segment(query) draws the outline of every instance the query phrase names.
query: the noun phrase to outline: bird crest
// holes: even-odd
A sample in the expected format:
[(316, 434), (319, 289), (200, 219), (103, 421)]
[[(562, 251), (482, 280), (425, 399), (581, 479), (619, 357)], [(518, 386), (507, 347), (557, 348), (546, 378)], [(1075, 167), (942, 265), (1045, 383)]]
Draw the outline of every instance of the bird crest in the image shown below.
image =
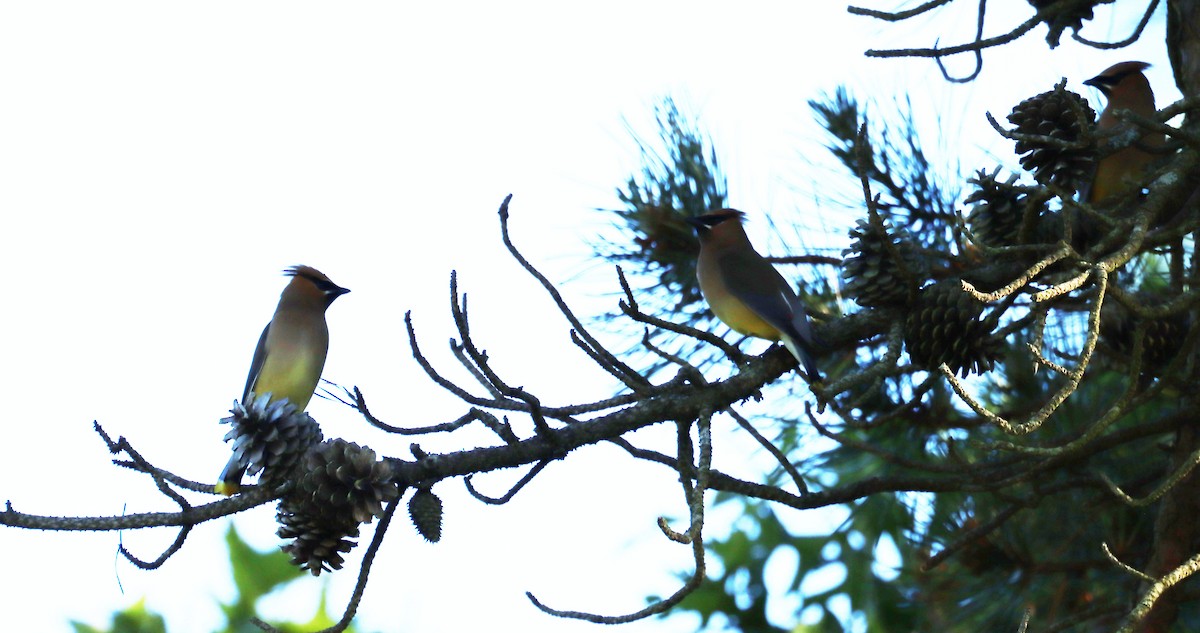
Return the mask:
[(309, 280), (314, 283), (325, 282), (330, 282), (328, 277), (313, 267), (305, 265), (297, 265), (288, 268), (282, 272), (284, 275), (290, 277), (301, 277)]
[(305, 265), (298, 265), (289, 268), (284, 271), (284, 276), (294, 277), (304, 279), (310, 282), (322, 293), (328, 297), (330, 301), (337, 296), (350, 291), (339, 286), (333, 282), (325, 275), (316, 269)]
[(734, 219), (740, 221), (744, 221), (745, 217), (745, 213), (732, 209), (723, 209), (687, 219), (694, 226), (701, 229), (709, 229), (722, 223), (728, 220)]
[(1137, 61), (1128, 61), (1113, 65), (1095, 77), (1083, 82), (1086, 85), (1094, 87), (1107, 97), (1111, 95), (1111, 89), (1125, 78), (1133, 74), (1142, 72), (1150, 67), (1149, 63)]

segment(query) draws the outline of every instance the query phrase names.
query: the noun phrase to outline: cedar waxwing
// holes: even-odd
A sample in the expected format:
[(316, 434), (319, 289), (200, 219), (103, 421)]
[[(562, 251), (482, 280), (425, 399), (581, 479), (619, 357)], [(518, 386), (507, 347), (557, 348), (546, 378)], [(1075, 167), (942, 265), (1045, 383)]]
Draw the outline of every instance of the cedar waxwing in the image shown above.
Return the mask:
[[(1134, 144), (1119, 150), (1099, 160), (1091, 184), (1083, 191), (1082, 200), (1091, 203), (1099, 203), (1110, 197), (1127, 193), (1144, 185), (1148, 167), (1158, 156), (1150, 150), (1163, 146), (1166, 140), (1162, 134), (1148, 131)], [(1123, 109), (1142, 117), (1153, 118), (1156, 112), (1153, 92), (1143, 72), (1150, 65), (1144, 62), (1130, 61), (1116, 64), (1097, 76), (1082, 83), (1097, 88), (1105, 97), (1107, 102), (1097, 121), (1097, 130), (1104, 131), (1115, 127), (1121, 121), (1114, 114), (1114, 110)]]
[[(249, 401), (251, 392), (258, 395), (271, 393), (270, 402), (286, 398), (301, 411), (307, 406), (320, 379), (328, 348), (328, 330), (324, 313), (337, 297), (350, 291), (335, 284), (319, 271), (307, 266), (295, 266), (284, 272), (292, 278), (281, 294), (278, 305), (271, 320), (263, 330), (253, 356), (242, 399), (244, 403)], [(232, 457), (221, 475), (215, 491), (230, 496), (238, 491), (245, 467)]]
[(819, 379), (819, 373), (812, 355), (817, 343), (802, 302), (790, 286), (773, 266), (754, 250), (741, 224), (743, 213), (732, 209), (725, 209), (687, 219), (696, 229), (700, 244), (697, 266), (697, 276), (701, 291), (713, 312), (721, 321), (739, 333), (773, 341), (781, 341), (802, 365), (810, 380)]

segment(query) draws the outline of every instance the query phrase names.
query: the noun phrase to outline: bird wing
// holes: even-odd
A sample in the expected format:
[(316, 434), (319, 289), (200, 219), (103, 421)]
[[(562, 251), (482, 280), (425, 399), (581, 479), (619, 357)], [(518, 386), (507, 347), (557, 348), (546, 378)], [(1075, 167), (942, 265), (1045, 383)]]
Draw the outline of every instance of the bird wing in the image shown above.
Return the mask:
[(260, 373), (266, 356), (266, 346), (268, 334), (270, 327), (270, 321), (264, 328), (256, 347), (245, 385), (242, 401), (244, 403), (248, 400)]
[(795, 357), (800, 361), (811, 378), (816, 378), (820, 375), (812, 353), (818, 344), (803, 303), (787, 282), (772, 265), (756, 253), (745, 253), (733, 252), (722, 256), (719, 261), (719, 268), (724, 283), (731, 293), (764, 321), (783, 334), (784, 343)]
[(795, 333), (800, 341), (809, 349), (817, 348), (820, 343), (813, 329), (804, 304), (797, 294), (791, 290), (791, 286), (785, 286), (788, 301), (791, 306), (793, 316), (791, 324)]
[(797, 334), (793, 325), (793, 307), (787, 295), (792, 293), (789, 286), (775, 268), (755, 253), (730, 252), (720, 256), (718, 265), (725, 287), (752, 311), (778, 331), (791, 335)]

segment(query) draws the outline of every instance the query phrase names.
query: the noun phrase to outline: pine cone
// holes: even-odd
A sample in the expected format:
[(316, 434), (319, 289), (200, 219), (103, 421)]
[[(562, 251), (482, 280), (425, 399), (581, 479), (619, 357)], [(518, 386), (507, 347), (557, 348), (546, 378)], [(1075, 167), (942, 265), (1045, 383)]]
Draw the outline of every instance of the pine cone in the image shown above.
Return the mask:
[[(1173, 359), (1190, 327), (1190, 317), (1183, 312), (1152, 319), (1146, 322), (1143, 341), (1142, 372), (1148, 375), (1157, 375)], [(1132, 359), (1134, 348), (1134, 334), (1140, 320), (1122, 305), (1115, 301), (1107, 301), (1101, 310), (1100, 336), (1113, 350)], [(1162, 304), (1161, 298), (1146, 292), (1139, 292), (1136, 296), (1145, 306), (1153, 306)]]
[(983, 305), (962, 290), (960, 280), (950, 279), (923, 288), (919, 293), (916, 306), (908, 313), (905, 324), (905, 343), (914, 364), (932, 370), (944, 363), (955, 373), (962, 375), (989, 370), (1000, 355), (1000, 343), (987, 328), (981, 317)]
[(1023, 200), (1026, 196), (1013, 187), (1018, 177), (1014, 174), (1008, 180), (1001, 182), (996, 179), (998, 168), (990, 175), (981, 169), (974, 178), (967, 180), (979, 188), (963, 201), (969, 205), (974, 205), (967, 219), (971, 232), (978, 241), (986, 246), (997, 247), (1018, 244), (1018, 236), (1023, 220)]
[(1073, 0), (1028, 0), (1029, 4), (1038, 10), (1055, 5), (1059, 5), (1055, 11), (1043, 17), (1043, 21), (1048, 25), (1047, 42), (1052, 49), (1059, 45), (1062, 34), (1068, 28), (1078, 31), (1082, 25), (1082, 21), (1093, 19), (1095, 6), (1113, 2), (1113, 0), (1095, 0), (1089, 1)]
[(234, 402), (230, 417), (222, 418), (221, 424), (231, 424), (231, 430), (224, 436), (224, 441), (233, 441), (234, 459), (252, 475), (262, 472), (262, 482), (269, 484), (284, 481), (306, 452), (321, 441), (323, 435), (318, 424), (305, 412), (299, 410), (285, 398), (270, 402), (270, 394), (258, 395), (251, 393), (247, 403)]
[(1056, 242), (1061, 236), (1061, 223), (1054, 214), (1048, 211), (1043, 203), (1038, 203), (1028, 194), (1019, 190), (1015, 185), (1018, 176), (1012, 175), (1004, 182), (997, 180), (999, 168), (989, 174), (981, 170), (967, 182), (977, 185), (977, 189), (964, 200), (965, 204), (974, 204), (967, 219), (972, 234), (977, 241), (985, 246), (998, 247), (1021, 244), (1020, 233), (1029, 205), (1037, 204), (1035, 224), (1027, 241), (1034, 244)]
[(305, 471), (298, 479), (296, 493), (312, 496), (312, 501), (327, 513), (348, 514), (358, 523), (367, 522), (383, 513), (383, 505), (398, 496), (398, 488), (390, 482), (391, 469), (387, 461), (377, 461), (375, 451), (340, 439), (326, 440), (314, 451), (310, 451), (305, 457)]
[(277, 518), (280, 524), (278, 536), (294, 541), (282, 547), (291, 554), (293, 563), (319, 576), (320, 570), (339, 569), (342, 563), (341, 553), (348, 552), (356, 543), (349, 538), (358, 536), (358, 526), (382, 515), (384, 504), (395, 500), (399, 494), (397, 486), (391, 482), (391, 468), (387, 461), (377, 460), (373, 450), (341, 439), (323, 441), (304, 456), (303, 472), (295, 478), (296, 484), (292, 492), (280, 502)]
[[(1080, 95), (1065, 89), (1065, 79), (1052, 90), (1027, 99), (1016, 106), (1007, 118), (1015, 127), (1015, 133), (1048, 139), (1031, 138), (1016, 141), (1016, 150), (1023, 168), (1033, 173), (1036, 180), (1043, 184), (1050, 183), (1075, 192), (1089, 176), (1096, 158), (1096, 149), (1091, 135), (1096, 113)], [(1062, 147), (1064, 143), (1074, 146)]]
[(419, 533), (429, 542), (439, 542), (441, 535), (443, 509), (441, 500), (427, 488), (417, 490), (410, 499), (408, 507), (411, 520)]
[[(866, 220), (859, 220), (849, 234), (853, 241), (850, 248), (843, 251), (842, 277), (845, 281), (844, 292), (863, 307), (884, 307), (906, 305), (917, 284), (929, 276), (928, 264), (920, 256), (913, 241), (903, 229), (892, 229), (884, 222), (886, 236), (880, 233)], [(890, 240), (911, 277), (907, 279), (889, 255), (886, 240)]]
[(319, 511), (315, 505), (290, 497), (280, 501), (277, 513), (277, 521), (280, 525), (276, 533), (280, 538), (293, 540), (280, 548), (291, 556), (291, 562), (317, 576), (322, 572), (340, 569), (344, 563), (343, 554), (349, 552), (357, 543), (351, 539), (359, 537), (359, 524), (351, 518), (325, 514)]

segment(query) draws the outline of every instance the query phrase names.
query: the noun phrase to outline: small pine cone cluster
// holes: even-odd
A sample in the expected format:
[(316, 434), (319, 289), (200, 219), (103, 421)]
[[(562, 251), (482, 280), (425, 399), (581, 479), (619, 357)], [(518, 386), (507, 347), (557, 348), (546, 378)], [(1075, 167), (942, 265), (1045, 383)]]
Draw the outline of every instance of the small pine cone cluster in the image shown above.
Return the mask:
[[(844, 292), (863, 307), (885, 307), (905, 305), (916, 290), (916, 285), (929, 275), (928, 264), (920, 255), (913, 240), (901, 229), (891, 229), (884, 221), (884, 232), (879, 232), (868, 220), (862, 219), (850, 230), (851, 246), (843, 252), (842, 278), (845, 282)], [(892, 252), (898, 254), (908, 275), (902, 273), (900, 265), (893, 261)], [(888, 241), (895, 249), (887, 248)]]
[[(1145, 324), (1143, 342), (1142, 373), (1156, 376), (1172, 360), (1189, 330), (1190, 320), (1187, 314), (1183, 312), (1147, 320)], [(1134, 335), (1140, 320), (1123, 306), (1115, 301), (1106, 301), (1101, 313), (1100, 328), (1101, 339), (1116, 352), (1132, 359), (1134, 348)], [(1144, 305), (1151, 306), (1160, 302), (1147, 293), (1138, 293), (1137, 298)]]
[(982, 318), (983, 305), (963, 290), (959, 280), (951, 279), (927, 286), (920, 291), (916, 305), (907, 314), (904, 331), (905, 344), (914, 364), (932, 370), (944, 363), (954, 372), (963, 376), (991, 369), (1001, 350), (1000, 340), (993, 336)]
[(230, 424), (231, 428), (225, 436), (224, 441), (233, 441), (233, 459), (251, 475), (262, 473), (262, 482), (268, 485), (286, 480), (289, 474), (299, 463), (303, 455), (323, 440), (323, 435), (318, 425), (307, 413), (300, 411), (287, 398), (271, 401), (270, 394), (258, 395), (251, 393), (247, 403), (235, 402), (230, 416), (222, 419), (221, 424)]
[(1090, 2), (1081, 1), (1045, 0), (1028, 0), (1029, 4), (1038, 10), (1057, 4), (1059, 8), (1042, 18), (1049, 30), (1047, 34), (1047, 41), (1052, 49), (1059, 45), (1063, 32), (1067, 29), (1078, 31), (1081, 27), (1083, 21), (1093, 19), (1095, 5), (1111, 3), (1115, 0), (1094, 0)]
[(1089, 176), (1096, 158), (1096, 147), (1091, 139), (1096, 113), (1081, 96), (1065, 89), (1065, 79), (1052, 90), (1027, 99), (1016, 106), (1007, 118), (1015, 127), (1015, 132), (1033, 137), (1016, 141), (1016, 153), (1021, 156), (1020, 163), (1023, 168), (1033, 173), (1035, 179), (1041, 184), (1053, 184), (1073, 192), (1077, 190)]
[(355, 544), (351, 539), (358, 536), (360, 524), (369, 522), (383, 513), (384, 505), (395, 499), (399, 493), (397, 486), (391, 482), (391, 469), (387, 461), (377, 460), (374, 450), (339, 439), (324, 441), (305, 456), (302, 473), (297, 476), (294, 490), (280, 502), (277, 517), (280, 527), (276, 535), (292, 541), (283, 546), (283, 550), (289, 553), (294, 564), (317, 575), (323, 570), (337, 570), (343, 565), (342, 554), (349, 551)]
[(969, 183), (976, 185), (977, 189), (965, 199), (965, 204), (973, 206), (967, 221), (972, 234), (983, 245), (994, 247), (1007, 246), (1017, 244), (1023, 219), (1023, 201), (1028, 196), (1014, 187), (1017, 178), (1015, 174), (1003, 182), (997, 180), (998, 169), (989, 175), (981, 169), (975, 177), (968, 180)]
[(410, 499), (408, 507), (410, 518), (417, 530), (427, 541), (435, 543), (439, 541), (441, 536), (443, 509), (441, 500), (427, 488), (421, 488), (416, 491)]
[(977, 242), (993, 248), (1021, 244), (1020, 234), (1025, 217), (1031, 205), (1037, 204), (1035, 224), (1026, 242), (1034, 244), (1056, 243), (1062, 236), (1062, 218), (1056, 213), (1048, 210), (1043, 202), (1039, 202), (1015, 186), (1017, 175), (1012, 175), (1005, 181), (998, 181), (998, 168), (990, 174), (980, 170), (975, 177), (967, 180), (978, 188), (965, 199), (966, 204), (973, 205), (967, 220), (971, 233)]

